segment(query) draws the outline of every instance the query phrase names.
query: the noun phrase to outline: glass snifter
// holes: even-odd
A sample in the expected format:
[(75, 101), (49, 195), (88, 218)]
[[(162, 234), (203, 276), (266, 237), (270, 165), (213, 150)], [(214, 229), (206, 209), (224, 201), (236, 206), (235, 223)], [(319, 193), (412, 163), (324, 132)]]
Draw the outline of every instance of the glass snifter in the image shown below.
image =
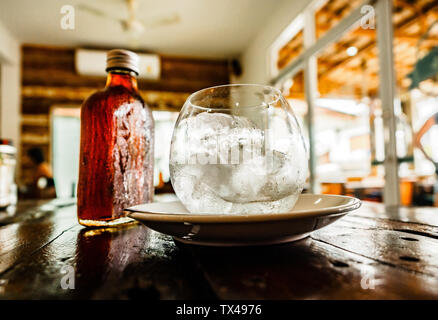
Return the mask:
[(192, 94), (185, 103), (180, 113), (173, 132), (170, 154), (170, 169), (171, 181), (176, 194), (186, 208), (193, 213), (237, 214), (278, 213), (287, 212), (291, 210), (303, 188), (307, 174), (307, 153), (299, 124), (290, 106), (279, 90), (268, 86), (240, 84), (219, 86), (201, 90)]

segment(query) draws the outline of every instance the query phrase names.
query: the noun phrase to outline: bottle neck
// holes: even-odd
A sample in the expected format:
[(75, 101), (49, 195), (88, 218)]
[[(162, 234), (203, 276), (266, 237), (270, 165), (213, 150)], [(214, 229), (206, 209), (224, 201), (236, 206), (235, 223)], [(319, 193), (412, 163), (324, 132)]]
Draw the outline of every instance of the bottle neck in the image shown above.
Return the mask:
[(106, 87), (122, 86), (130, 90), (132, 90), (137, 91), (138, 89), (137, 82), (136, 73), (132, 71), (124, 69), (109, 69), (108, 72), (107, 78)]

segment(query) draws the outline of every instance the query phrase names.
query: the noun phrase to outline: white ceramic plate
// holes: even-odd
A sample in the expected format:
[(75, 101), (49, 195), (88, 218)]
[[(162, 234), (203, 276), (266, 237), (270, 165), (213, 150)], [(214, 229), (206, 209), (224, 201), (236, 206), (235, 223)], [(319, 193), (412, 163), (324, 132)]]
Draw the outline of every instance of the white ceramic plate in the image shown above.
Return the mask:
[(153, 230), (173, 236), (177, 240), (185, 243), (218, 246), (255, 245), (261, 245), (288, 242), (298, 240), (308, 236), (313, 231), (321, 228), (335, 221), (351, 211), (360, 207), (361, 201), (355, 198), (345, 196), (333, 195), (301, 194), (293, 210), (288, 213), (260, 214), (245, 215), (237, 214), (190, 214), (179, 201), (163, 203), (152, 203), (139, 205), (126, 209), (129, 216), (140, 221)]

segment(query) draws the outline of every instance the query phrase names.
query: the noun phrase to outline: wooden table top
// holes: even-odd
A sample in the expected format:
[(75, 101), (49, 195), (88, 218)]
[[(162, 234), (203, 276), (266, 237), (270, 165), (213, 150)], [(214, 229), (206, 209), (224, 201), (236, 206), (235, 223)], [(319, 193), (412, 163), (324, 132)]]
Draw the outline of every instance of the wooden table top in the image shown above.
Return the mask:
[(438, 299), (438, 208), (420, 208), (389, 210), (377, 203), (364, 203), (361, 208), (303, 240), (293, 243), (260, 247), (218, 248), (176, 244), (170, 237), (151, 230), (138, 223), (116, 229), (87, 229), (76, 223), (76, 205), (56, 205), (27, 202), (20, 204), (15, 216), (0, 220), (0, 265), (0, 299), (199, 299)]

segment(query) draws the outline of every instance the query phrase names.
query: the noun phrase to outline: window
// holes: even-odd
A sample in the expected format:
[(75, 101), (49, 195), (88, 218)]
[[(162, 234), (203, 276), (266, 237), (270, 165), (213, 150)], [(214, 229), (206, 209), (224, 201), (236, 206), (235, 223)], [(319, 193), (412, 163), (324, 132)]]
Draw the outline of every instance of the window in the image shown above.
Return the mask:
[(79, 168), (79, 155), (80, 133), (80, 108), (77, 106), (56, 106), (52, 108), (51, 117), (51, 148), (53, 172), (57, 197), (61, 198), (72, 197), (76, 197), (76, 190)]
[[(382, 119), (385, 130), (384, 136), (388, 141), (384, 165), (385, 173), (376, 172), (386, 179), (386, 183), (380, 183), (380, 187), (385, 186), (381, 193), (385, 195), (385, 202), (389, 205), (399, 204), (398, 169), (395, 148), (396, 142), (404, 139), (390, 123), (398, 121), (392, 105), (395, 97), (392, 88), (394, 83), (392, 59), (392, 44), (387, 32), (379, 32), (392, 28), (392, 3), (385, 0), (368, 1), (364, 0), (337, 0), (329, 1), (313, 0), (302, 13), (303, 27), (302, 33), (296, 32), (285, 45), (278, 47), (276, 66), (282, 68), (272, 79), (272, 83), (278, 87), (290, 87), (300, 69), (304, 70), (303, 79), (307, 111), (307, 124), (310, 152), (310, 187), (312, 192), (320, 192), (320, 182), (335, 179), (341, 180), (376, 174), (370, 168), (375, 151), (372, 122), (369, 115), (379, 108), (387, 115)], [(304, 49), (300, 50), (294, 48), (302, 41)], [(382, 38), (377, 42), (377, 36)]]
[(155, 142), (154, 155), (155, 159), (154, 172), (154, 185), (159, 188), (170, 182), (169, 163), (169, 157), (172, 134), (178, 116), (178, 112), (162, 111), (152, 111), (155, 124)]

